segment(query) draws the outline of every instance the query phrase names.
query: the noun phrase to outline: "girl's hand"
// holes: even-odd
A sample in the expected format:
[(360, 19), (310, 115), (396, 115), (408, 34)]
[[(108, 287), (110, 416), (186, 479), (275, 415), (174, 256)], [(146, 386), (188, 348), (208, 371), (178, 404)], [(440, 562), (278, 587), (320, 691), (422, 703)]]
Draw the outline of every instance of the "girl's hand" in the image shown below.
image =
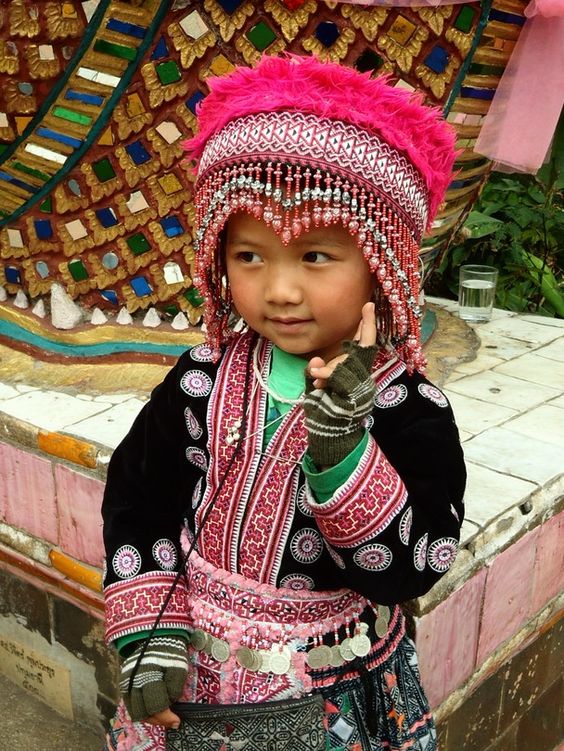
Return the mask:
[(181, 722), (179, 717), (169, 708), (156, 713), (155, 713), (143, 721), (149, 724), (163, 726), (168, 729), (178, 729)]
[[(362, 317), (354, 337), (354, 339), (362, 347), (374, 346), (376, 344), (377, 330), (375, 312), (375, 306), (373, 302), (367, 302), (362, 309)], [(314, 380), (313, 384), (316, 389), (324, 389), (327, 381), (335, 369), (337, 365), (347, 359), (348, 354), (343, 353), (330, 360), (326, 363), (321, 357), (314, 357), (309, 361), (307, 370)]]

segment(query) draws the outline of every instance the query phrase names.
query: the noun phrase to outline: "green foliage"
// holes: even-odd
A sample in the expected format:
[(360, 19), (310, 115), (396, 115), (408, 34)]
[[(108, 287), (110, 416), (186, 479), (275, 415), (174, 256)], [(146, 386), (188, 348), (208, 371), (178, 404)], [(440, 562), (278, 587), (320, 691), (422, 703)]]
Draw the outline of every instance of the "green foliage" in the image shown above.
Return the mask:
[(531, 311), (554, 317), (564, 317), (564, 124), (561, 120), (550, 161), (535, 175), (492, 173), (476, 205), (439, 266), (438, 273), (442, 275), (442, 285), (457, 296), (459, 266), (465, 264), (485, 264), (498, 267), (499, 275), (495, 306), (519, 312)]

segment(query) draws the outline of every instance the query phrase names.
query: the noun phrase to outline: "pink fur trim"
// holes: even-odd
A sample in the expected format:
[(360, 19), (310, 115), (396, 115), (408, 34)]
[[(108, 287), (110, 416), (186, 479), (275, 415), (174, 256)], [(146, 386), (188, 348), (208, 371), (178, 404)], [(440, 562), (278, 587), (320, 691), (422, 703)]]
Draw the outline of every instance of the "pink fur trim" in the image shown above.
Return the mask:
[(211, 92), (201, 103), (198, 110), (199, 133), (183, 143), (189, 158), (198, 162), (208, 139), (220, 130), (230, 121), (253, 113), (286, 110), (312, 113), (322, 117), (348, 122), (377, 134), (409, 159), (422, 175), (430, 195), (429, 226), (453, 176), (455, 132), (442, 118), (440, 110), (425, 106), (420, 95), (390, 86), (386, 77), (371, 79), (369, 73), (363, 74), (349, 67), (335, 63), (324, 63), (312, 57), (285, 55), (281, 57), (264, 56), (256, 68), (239, 67), (227, 76), (207, 79)]

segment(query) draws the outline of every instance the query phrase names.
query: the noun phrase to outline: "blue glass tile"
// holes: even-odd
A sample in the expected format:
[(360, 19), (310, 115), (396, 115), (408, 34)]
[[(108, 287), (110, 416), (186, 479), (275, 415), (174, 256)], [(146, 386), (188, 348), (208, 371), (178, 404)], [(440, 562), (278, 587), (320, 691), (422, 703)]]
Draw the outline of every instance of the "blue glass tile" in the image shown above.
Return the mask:
[(141, 141), (137, 141), (130, 144), (125, 147), (126, 150), (132, 160), (136, 165), (140, 165), (150, 160), (151, 158), (150, 154), (146, 150)]
[(106, 290), (101, 292), (101, 297), (106, 300), (112, 304), (117, 306), (119, 304), (119, 300), (117, 294), (112, 290)]
[(21, 276), (20, 269), (16, 267), (12, 266), (5, 266), (4, 270), (6, 282), (14, 284), (21, 284)]
[(448, 63), (449, 56), (447, 51), (443, 48), (439, 46), (435, 46), (430, 52), (424, 60), (424, 64), (435, 73), (442, 73), (445, 69)]
[(522, 26), (526, 20), (523, 16), (499, 10), (491, 9), (489, 16), (489, 20), (494, 20), (515, 25)]
[(449, 189), (456, 189), (464, 187), (480, 181), (483, 177), (483, 175), (477, 175), (479, 176), (474, 176), (464, 179), (456, 180), (449, 184)]
[(231, 14), (237, 10), (242, 3), (243, 0), (217, 0), (218, 3), (226, 13)]
[(35, 230), (38, 240), (47, 240), (51, 238), (53, 234), (52, 228), (50, 220), (44, 219), (35, 219), (34, 222)]
[(115, 226), (119, 222), (114, 212), (111, 208), (103, 208), (95, 211), (98, 219), (104, 228)]
[(170, 217), (166, 217), (160, 220), (161, 225), (165, 233), (169, 237), (174, 237), (184, 233), (185, 230), (176, 216), (172, 216)]
[(201, 100), (205, 98), (205, 95), (201, 91), (197, 90), (186, 102), (186, 106), (195, 116), (196, 112), (196, 106)]
[(7, 173), (0, 171), (0, 179), (8, 182), (14, 185), (23, 189), (30, 193), (36, 193), (39, 189)]
[(490, 89), (471, 87), (461, 87), (461, 97), (468, 97), (485, 100), (492, 100), (495, 93), (495, 89)]
[(168, 57), (169, 53), (164, 36), (161, 36), (151, 55), (151, 60), (160, 59), (166, 57)]
[(62, 143), (76, 149), (82, 145), (83, 141), (67, 135), (42, 126), (36, 129), (37, 135)]
[(83, 103), (96, 106), (100, 106), (104, 103), (105, 97), (93, 94), (86, 93), (78, 91), (72, 89), (68, 89), (65, 94), (65, 99), (73, 101), (79, 101)]
[(106, 29), (130, 36), (140, 39), (143, 39), (146, 33), (147, 29), (145, 28), (129, 22), (125, 22), (111, 17), (106, 24)]
[(143, 297), (148, 295), (152, 293), (152, 289), (145, 278), (142, 276), (131, 278), (130, 284), (135, 294), (139, 297)]
[(322, 21), (317, 27), (315, 31), (315, 36), (324, 46), (329, 47), (337, 40), (340, 35), (339, 27), (335, 23), (328, 21)]

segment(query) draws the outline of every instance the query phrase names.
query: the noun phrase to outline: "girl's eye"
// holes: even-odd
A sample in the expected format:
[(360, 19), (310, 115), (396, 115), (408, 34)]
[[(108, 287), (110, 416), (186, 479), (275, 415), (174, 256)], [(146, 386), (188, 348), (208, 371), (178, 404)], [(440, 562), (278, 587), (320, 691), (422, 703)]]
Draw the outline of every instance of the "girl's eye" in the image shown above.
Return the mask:
[(303, 258), (304, 262), (317, 264), (326, 262), (331, 258), (327, 254), (317, 251), (311, 251), (304, 254)]
[(237, 259), (242, 262), (248, 264), (258, 263), (262, 260), (260, 256), (256, 253), (249, 251), (245, 251), (237, 253)]

